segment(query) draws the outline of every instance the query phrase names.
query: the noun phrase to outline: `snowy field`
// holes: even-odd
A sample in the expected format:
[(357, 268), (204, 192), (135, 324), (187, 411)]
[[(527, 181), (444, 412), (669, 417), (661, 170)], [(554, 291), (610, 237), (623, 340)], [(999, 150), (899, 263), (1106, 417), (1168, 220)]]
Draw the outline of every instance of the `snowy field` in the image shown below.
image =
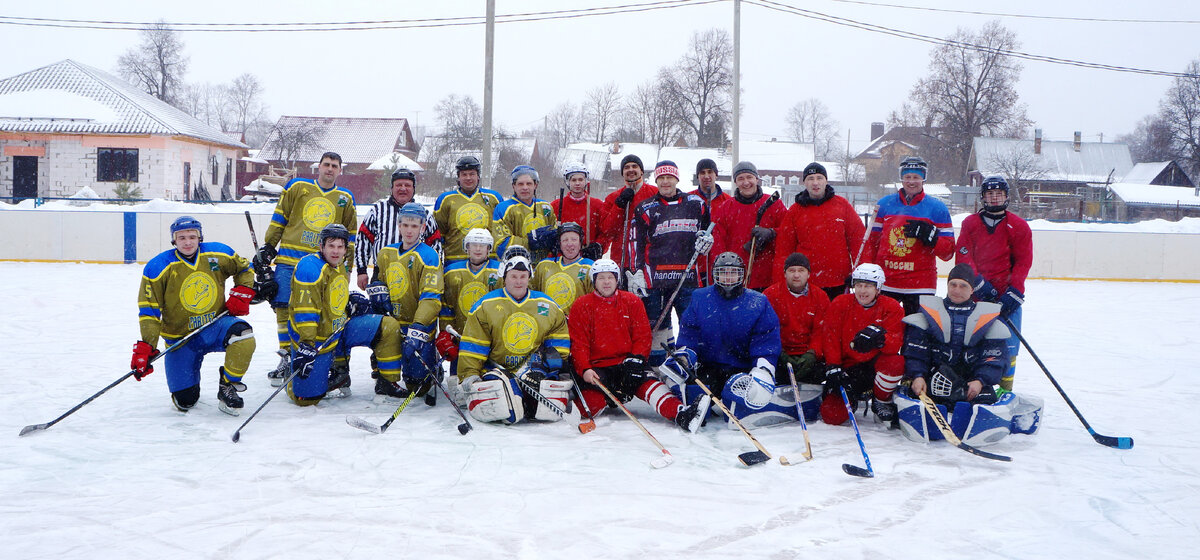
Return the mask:
[[(354, 396), (301, 410), (279, 396), (231, 443), (230, 436), (242, 420), (216, 410), (218, 354), (204, 363), (201, 402), (186, 415), (172, 408), (161, 368), (141, 383), (130, 379), (51, 429), (18, 439), (22, 426), (49, 421), (129, 370), (129, 350), (137, 337), (136, 294), (141, 265), (0, 263), (0, 281), (10, 298), (0, 330), (6, 385), (0, 396), (0, 557), (7, 558), (639, 558), (1180, 558), (1200, 555), (1200, 432), (1196, 428), (1200, 284), (1034, 281), (1027, 287), (1026, 336), (1099, 433), (1136, 438), (1134, 450), (1114, 450), (1095, 444), (1026, 353), (1019, 360), (1016, 390), (1045, 398), (1044, 426), (1036, 436), (1013, 436), (988, 450), (1013, 456), (1011, 464), (985, 460), (941, 443), (920, 446), (870, 420), (860, 421), (877, 478), (859, 479), (842, 474), (841, 463), (863, 464), (851, 427), (809, 426), (815, 459), (789, 468), (774, 462), (748, 469), (737, 464), (736, 455), (754, 448), (738, 433), (712, 422), (698, 435), (686, 435), (639, 404), (634, 409), (677, 460), (668, 469), (649, 468), (658, 451), (624, 416), (605, 414), (591, 434), (580, 435), (572, 422), (504, 427), (481, 425), (464, 437), (454, 429), (459, 420), (444, 401), (432, 408), (415, 401), (382, 436), (347, 427), (346, 414), (383, 422), (395, 408), (374, 404), (365, 349), (353, 356)], [(247, 414), (270, 394), (265, 371), (275, 364), (273, 314), (257, 305), (249, 317), (260, 339), (245, 394)], [(773, 453), (800, 462), (803, 443), (798, 424), (759, 429), (756, 436)]]

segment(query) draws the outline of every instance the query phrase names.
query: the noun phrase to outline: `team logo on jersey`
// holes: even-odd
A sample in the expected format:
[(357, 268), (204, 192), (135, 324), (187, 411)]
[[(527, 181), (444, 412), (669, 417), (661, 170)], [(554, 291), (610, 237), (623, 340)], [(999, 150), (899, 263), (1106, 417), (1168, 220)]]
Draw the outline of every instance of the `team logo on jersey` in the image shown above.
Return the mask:
[(210, 270), (215, 272), (219, 270), (219, 265), (218, 258), (214, 257), (210, 257), (206, 260), (208, 260)]
[(489, 289), (495, 289), (499, 281), (499, 276), (498, 272), (490, 273), (487, 280)]
[(888, 244), (890, 253), (895, 256), (900, 257), (904, 257), (911, 253), (912, 249), (916, 242), (915, 238), (911, 238), (904, 235), (903, 228), (893, 228), (889, 231)]
[(537, 302), (537, 313), (541, 316), (548, 316), (549, 305), (543, 302)]
[(526, 234), (533, 231), (542, 226), (549, 225), (546, 220), (541, 217), (536, 213), (530, 213), (522, 220), (522, 231), (519, 233)]
[(324, 198), (312, 198), (304, 206), (302, 214), (305, 227), (310, 230), (318, 232), (333, 221), (334, 209), (333, 203)]
[(220, 291), (215, 281), (209, 273), (197, 271), (192, 273), (185, 278), (179, 290), (179, 298), (182, 305), (189, 313), (197, 314), (209, 311), (219, 297)]
[(464, 231), (474, 228), (487, 228), (488, 224), (488, 214), (485, 208), (479, 204), (469, 203), (462, 206), (455, 212), (454, 221), (457, 230)]
[(460, 292), (457, 303), (459, 312), (463, 315), (466, 315), (479, 299), (486, 294), (488, 290), (480, 283), (476, 282), (472, 282), (463, 287)]
[(392, 262), (388, 267), (385, 276), (390, 294), (395, 298), (401, 298), (407, 295), (410, 282), (408, 275), (403, 266), (398, 262)]
[(545, 281), (544, 288), (545, 293), (551, 297), (559, 307), (565, 310), (574, 302), (577, 297), (576, 288), (576, 281), (569, 275), (563, 272), (559, 272), (551, 276)]
[(328, 289), (328, 296), (330, 309), (335, 320), (344, 316), (346, 307), (348, 300), (348, 282), (347, 277), (339, 274), (330, 281)]
[(509, 316), (502, 325), (502, 335), (505, 348), (512, 354), (527, 354), (532, 351), (538, 339), (539, 329), (536, 321), (529, 315), (522, 312), (516, 312)]

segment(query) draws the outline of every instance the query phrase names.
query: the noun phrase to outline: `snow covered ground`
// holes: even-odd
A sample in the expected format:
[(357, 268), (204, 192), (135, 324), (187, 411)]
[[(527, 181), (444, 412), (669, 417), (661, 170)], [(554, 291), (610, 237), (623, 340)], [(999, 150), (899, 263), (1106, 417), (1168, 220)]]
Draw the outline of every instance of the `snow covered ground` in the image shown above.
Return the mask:
[[(353, 360), (355, 396), (303, 410), (278, 397), (231, 444), (230, 435), (243, 419), (219, 413), (215, 405), (217, 354), (205, 363), (201, 402), (185, 415), (172, 408), (161, 369), (140, 383), (130, 379), (51, 429), (18, 439), (21, 427), (50, 420), (128, 371), (129, 350), (137, 336), (136, 297), (140, 265), (0, 263), (0, 282), (10, 295), (0, 333), (6, 385), (0, 393), (0, 536), (4, 558), (367, 558), (694, 558), (1074, 558), (1195, 557), (1200, 538), (1200, 431), (1195, 429), (1197, 345), (1200, 341), (1200, 285), (1035, 281), (1029, 284), (1025, 334), (1098, 432), (1136, 438), (1134, 450), (1113, 450), (1095, 444), (1026, 353), (1019, 358), (1017, 390), (1042, 396), (1047, 404), (1041, 433), (1014, 437), (988, 449), (1013, 456), (1011, 464), (988, 461), (943, 444), (917, 445), (867, 419), (861, 425), (877, 478), (860, 480), (841, 473), (841, 463), (863, 464), (851, 428), (810, 424), (815, 459), (789, 468), (774, 462), (747, 470), (735, 456), (753, 448), (741, 435), (712, 423), (699, 434), (687, 436), (639, 404), (634, 408), (677, 461), (661, 471), (648, 467), (658, 452), (624, 416), (605, 414), (591, 434), (579, 435), (573, 422), (505, 427), (481, 425), (464, 437), (453, 429), (459, 421), (444, 401), (432, 409), (417, 401), (382, 436), (347, 427), (345, 415), (360, 415), (382, 424), (394, 408), (373, 404), (365, 350)], [(272, 391), (263, 371), (274, 365), (273, 315), (258, 305), (249, 317), (260, 338), (246, 393), (247, 414)], [(759, 429), (756, 435), (771, 452), (800, 462), (803, 445), (798, 424)]]

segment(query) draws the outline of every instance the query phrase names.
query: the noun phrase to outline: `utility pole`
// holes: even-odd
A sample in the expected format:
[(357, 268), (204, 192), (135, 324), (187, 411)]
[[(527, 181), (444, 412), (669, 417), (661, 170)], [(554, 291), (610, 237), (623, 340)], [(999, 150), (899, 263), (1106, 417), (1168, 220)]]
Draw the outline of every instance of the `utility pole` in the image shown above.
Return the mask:
[(733, 80), (732, 159), (734, 166), (739, 160), (740, 126), (740, 12), (740, 0), (734, 0), (734, 16), (733, 45), (734, 49), (733, 60)]
[(493, 86), (494, 33), (495, 15), (495, 0), (487, 0), (486, 9), (485, 58), (484, 94), (483, 99), (483, 130), (481, 182), (483, 187), (490, 189), (492, 185), (492, 164), (491, 160), (493, 107), (492, 108)]

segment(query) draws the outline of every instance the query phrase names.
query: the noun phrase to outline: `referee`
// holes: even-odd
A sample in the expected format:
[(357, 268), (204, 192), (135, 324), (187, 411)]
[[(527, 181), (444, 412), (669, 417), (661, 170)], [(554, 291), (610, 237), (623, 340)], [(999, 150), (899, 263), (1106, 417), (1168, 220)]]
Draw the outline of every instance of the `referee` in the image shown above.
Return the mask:
[[(378, 253), (383, 247), (400, 242), (397, 215), (400, 209), (409, 202), (413, 201), (415, 192), (415, 174), (407, 168), (401, 168), (394, 171), (391, 176), (391, 195), (375, 203), (362, 222), (359, 229), (355, 260), (357, 267), (357, 283), (360, 289), (365, 289), (370, 280), (377, 279), (379, 275), (378, 269), (368, 278), (368, 265), (375, 264)], [(434, 248), (441, 255), (441, 245), (442, 237), (432, 216), (427, 209), (424, 229), (419, 240)]]

